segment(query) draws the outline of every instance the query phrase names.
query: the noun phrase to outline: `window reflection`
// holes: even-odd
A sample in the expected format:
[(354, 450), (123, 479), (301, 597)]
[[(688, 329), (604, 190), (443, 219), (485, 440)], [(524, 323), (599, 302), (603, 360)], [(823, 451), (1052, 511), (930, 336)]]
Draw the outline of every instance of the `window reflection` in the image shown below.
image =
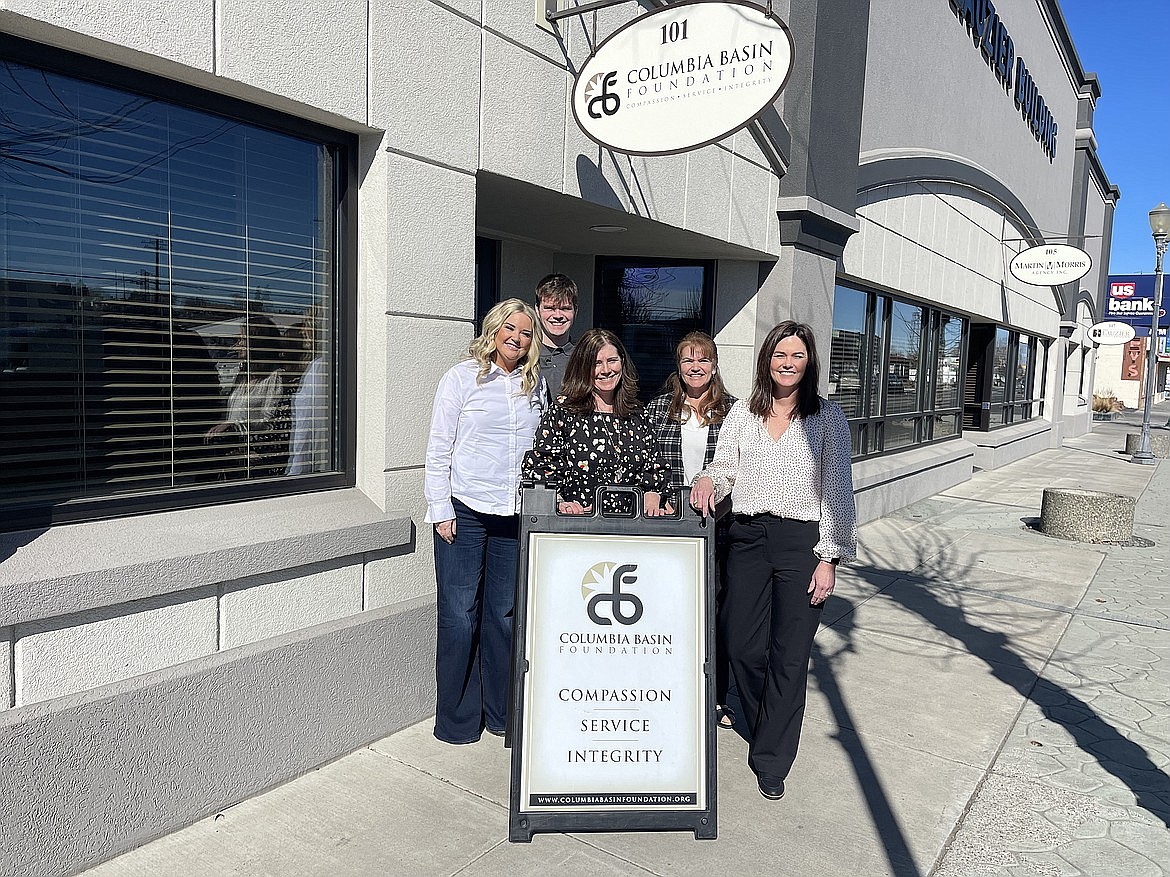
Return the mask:
[(866, 397), (868, 404), (867, 416), (877, 416), (881, 414), (887, 398), (885, 382), (882, 378), (885, 360), (888, 316), (891, 301), (885, 297), (876, 297), (874, 304), (873, 336), (869, 358), (871, 379)]
[(892, 450), (910, 447), (918, 442), (918, 436), (917, 431), (919, 422), (917, 418), (892, 418), (885, 421), (884, 433), (885, 443), (885, 450)]
[(992, 366), (991, 389), (991, 403), (1002, 403), (1006, 399), (1009, 376), (1010, 336), (1009, 331), (1004, 328), (997, 328), (995, 335), (995, 339)]
[(891, 310), (890, 331), (890, 351), (885, 382), (888, 413), (899, 413), (916, 411), (921, 373), (921, 352), (923, 311), (921, 307), (895, 302)]
[(838, 286), (835, 291), (833, 328), (831, 338), (828, 380), (829, 384), (829, 398), (841, 406), (847, 417), (855, 417), (863, 414), (862, 395), (862, 379), (866, 369), (866, 310), (867, 298), (864, 293), (845, 287)]
[(0, 436), (0, 504), (58, 500), (284, 476), (292, 455), (294, 402), (310, 373), (314, 401), (304, 411), (315, 437), (305, 472), (336, 471), (332, 217), (335, 199), (333, 147), (224, 117), (13, 63), (1, 65), (0, 176), (0, 393), (13, 427)]
[(938, 439), (958, 435), (960, 430), (960, 415), (956, 414), (948, 414), (946, 415), (936, 415), (932, 424), (933, 438)]
[(627, 259), (603, 259), (598, 262), (599, 288), (596, 305), (598, 326), (614, 331), (621, 338), (635, 363), (639, 378), (639, 394), (644, 402), (659, 394), (666, 380), (674, 370), (674, 353), (677, 340), (689, 332), (708, 328), (713, 291), (713, 274), (710, 263), (683, 263)]
[(959, 385), (963, 337), (963, 322), (960, 318), (942, 313), (940, 320), (935, 368), (935, 377), (934, 408), (957, 408), (960, 402)]
[(852, 425), (855, 456), (865, 456), (906, 448), (958, 434), (961, 414), (960, 379), (964, 367), (967, 320), (951, 314), (841, 284), (835, 290), (833, 332), (828, 364), (830, 397), (841, 405)]

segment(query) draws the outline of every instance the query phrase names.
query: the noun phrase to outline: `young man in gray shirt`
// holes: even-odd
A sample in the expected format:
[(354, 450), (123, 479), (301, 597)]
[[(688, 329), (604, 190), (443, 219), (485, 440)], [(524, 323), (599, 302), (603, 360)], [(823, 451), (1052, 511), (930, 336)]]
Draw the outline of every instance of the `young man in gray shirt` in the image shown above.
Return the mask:
[(540, 321), (543, 335), (542, 339), (541, 374), (546, 379), (551, 399), (555, 400), (559, 394), (567, 361), (574, 346), (570, 333), (577, 309), (578, 295), (576, 284), (564, 274), (554, 273), (541, 279), (536, 288), (536, 311)]

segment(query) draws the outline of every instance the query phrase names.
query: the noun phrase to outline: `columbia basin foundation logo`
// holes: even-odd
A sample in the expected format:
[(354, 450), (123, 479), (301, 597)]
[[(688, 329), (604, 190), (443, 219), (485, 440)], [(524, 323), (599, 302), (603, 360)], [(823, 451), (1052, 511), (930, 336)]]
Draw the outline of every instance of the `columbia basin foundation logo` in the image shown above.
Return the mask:
[(617, 85), (617, 70), (604, 73), (599, 73), (590, 78), (587, 84), (585, 94), (588, 115), (595, 119), (601, 119), (602, 115), (611, 116), (617, 113), (621, 105), (621, 100), (617, 93), (608, 90)]
[[(630, 586), (637, 582), (637, 564), (616, 564), (604, 562), (593, 565), (582, 579), (582, 596), (587, 599), (587, 615), (596, 625), (609, 626), (614, 620), (623, 625), (637, 624), (643, 613), (643, 604), (640, 598), (631, 592), (622, 590), (623, 586)], [(600, 612), (600, 606), (609, 602), (608, 617)], [(630, 607), (628, 615), (623, 606)]]

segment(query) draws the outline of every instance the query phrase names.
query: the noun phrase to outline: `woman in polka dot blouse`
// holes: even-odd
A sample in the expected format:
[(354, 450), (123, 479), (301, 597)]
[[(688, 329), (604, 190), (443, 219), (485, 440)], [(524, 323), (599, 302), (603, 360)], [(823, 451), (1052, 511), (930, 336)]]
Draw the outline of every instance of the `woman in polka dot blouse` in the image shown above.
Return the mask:
[[(533, 447), (524, 458), (521, 480), (556, 486), (559, 514), (591, 514), (598, 488), (609, 486), (634, 486), (644, 490), (644, 514), (655, 517), (674, 512), (672, 506), (663, 500), (670, 484), (670, 470), (658, 450), (653, 432), (640, 411), (637, 393), (637, 374), (632, 361), (618, 337), (606, 329), (590, 329), (575, 346), (566, 367), (560, 396), (544, 415), (535, 436)], [(629, 495), (605, 493), (602, 501), (604, 513), (625, 514), (632, 509)]]

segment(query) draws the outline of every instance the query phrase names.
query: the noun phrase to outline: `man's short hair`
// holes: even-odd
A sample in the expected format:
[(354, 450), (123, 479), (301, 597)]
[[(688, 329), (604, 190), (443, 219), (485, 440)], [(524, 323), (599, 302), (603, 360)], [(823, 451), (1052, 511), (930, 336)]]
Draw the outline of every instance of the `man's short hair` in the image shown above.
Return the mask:
[(538, 303), (554, 304), (566, 301), (576, 309), (578, 302), (578, 288), (572, 279), (562, 273), (552, 273), (541, 279), (536, 287), (536, 296)]

